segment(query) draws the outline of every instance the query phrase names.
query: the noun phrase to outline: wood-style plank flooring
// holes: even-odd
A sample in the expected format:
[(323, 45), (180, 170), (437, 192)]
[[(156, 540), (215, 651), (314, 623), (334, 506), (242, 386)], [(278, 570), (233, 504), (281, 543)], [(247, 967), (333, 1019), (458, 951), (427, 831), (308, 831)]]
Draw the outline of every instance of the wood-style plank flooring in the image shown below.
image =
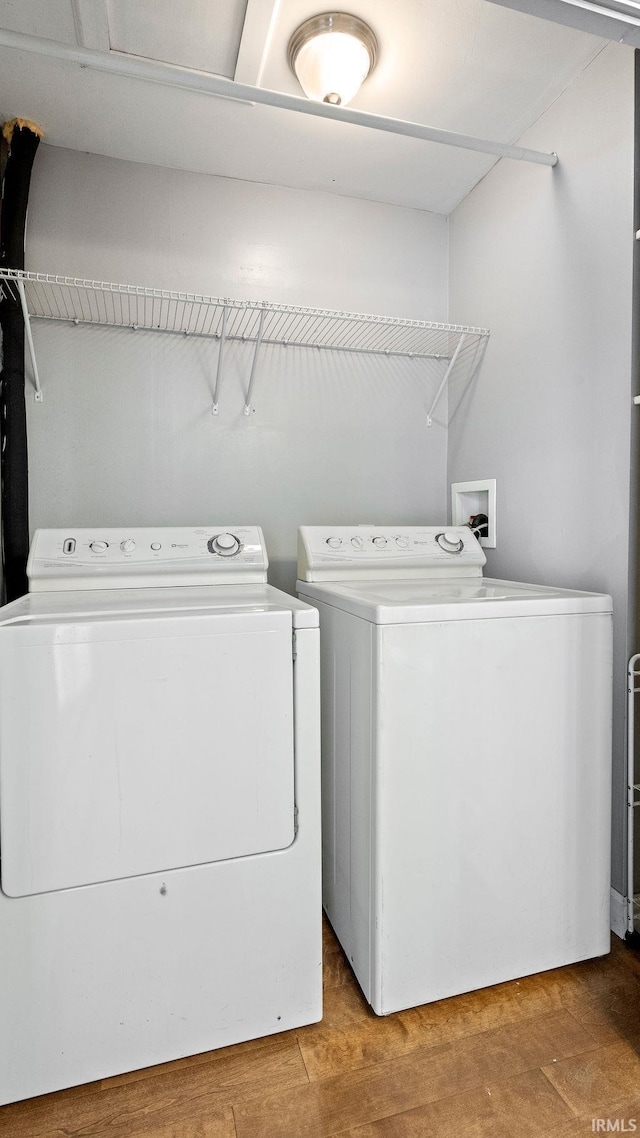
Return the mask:
[(378, 1019), (368, 1009), (330, 928), (325, 929), (325, 1013), (319, 1024), (0, 1108), (0, 1138), (331, 1138), (543, 1138), (576, 1138), (600, 1132), (632, 1133), (634, 1120), (640, 1134), (640, 956), (612, 936), (612, 955)]

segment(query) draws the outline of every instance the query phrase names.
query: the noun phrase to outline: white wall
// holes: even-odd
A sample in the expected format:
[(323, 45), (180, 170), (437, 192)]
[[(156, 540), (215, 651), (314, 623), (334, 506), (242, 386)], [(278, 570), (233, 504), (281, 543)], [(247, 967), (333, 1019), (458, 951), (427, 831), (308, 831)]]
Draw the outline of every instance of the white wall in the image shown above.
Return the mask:
[[(31, 526), (221, 522), (258, 522), (265, 528), (274, 583), (293, 586), (297, 525), (324, 522), (416, 522), (441, 520), (446, 507), (446, 431), (442, 421), (427, 429), (426, 414), (442, 365), (266, 347), (261, 354), (254, 392), (255, 413), (248, 419), (242, 412), (252, 353), (250, 345), (228, 345), (218, 418), (211, 415), (217, 344), (149, 333), (39, 323), (34, 326), (45, 403), (29, 406)], [(33, 270), (234, 297), (444, 321), (447, 313), (447, 222), (433, 214), (313, 192), (289, 190), (135, 164), (42, 146), (35, 162), (28, 221), (27, 266)]]
[(626, 688), (630, 454), (633, 215), (633, 50), (611, 44), (521, 140), (522, 145), (560, 153), (560, 165), (554, 170), (501, 162), (451, 216), (451, 321), (465, 319), (493, 330), (481, 377), (465, 392), (452, 392), (449, 438), (449, 480), (497, 477), (498, 548), (487, 552), (490, 575), (612, 593), (615, 607), (614, 804), (613, 884), (623, 890), (625, 773), (624, 734)]

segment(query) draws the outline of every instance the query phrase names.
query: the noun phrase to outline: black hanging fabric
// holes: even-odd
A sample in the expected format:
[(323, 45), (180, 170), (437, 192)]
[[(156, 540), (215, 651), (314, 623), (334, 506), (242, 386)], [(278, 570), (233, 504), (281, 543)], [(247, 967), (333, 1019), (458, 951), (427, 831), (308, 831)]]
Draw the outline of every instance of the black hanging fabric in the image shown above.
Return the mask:
[[(25, 393), (24, 319), (18, 297), (8, 296), (6, 288), (0, 300), (0, 327), (2, 334), (2, 368), (0, 372), (0, 446), (2, 553), (5, 601), (11, 601), (27, 592), (26, 566), (29, 544), (28, 484), (28, 462)], [(40, 129), (24, 120), (18, 119), (4, 125), (2, 132), (8, 146), (2, 172), (2, 200), (0, 220), (0, 264), (1, 268), (24, 269), (27, 206), (32, 166), (40, 138)]]

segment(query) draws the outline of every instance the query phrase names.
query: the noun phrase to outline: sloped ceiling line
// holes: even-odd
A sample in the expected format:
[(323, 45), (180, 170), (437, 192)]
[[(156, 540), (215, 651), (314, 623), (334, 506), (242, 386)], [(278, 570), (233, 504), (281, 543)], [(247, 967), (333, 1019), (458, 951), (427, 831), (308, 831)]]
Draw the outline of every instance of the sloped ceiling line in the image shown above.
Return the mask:
[(238, 55), (234, 75), (234, 82), (258, 86), (261, 82), (265, 62), (270, 46), (279, 0), (247, 0), (247, 5)]
[(72, 11), (77, 41), (79, 46), (99, 51), (109, 51), (110, 45), (107, 4), (106, 0), (71, 0)]
[(640, 7), (635, 3), (626, 4), (622, 3), (592, 2), (588, 0), (490, 0), (498, 5), (519, 11), (523, 13), (569, 26), (585, 32), (638, 48), (640, 44)]

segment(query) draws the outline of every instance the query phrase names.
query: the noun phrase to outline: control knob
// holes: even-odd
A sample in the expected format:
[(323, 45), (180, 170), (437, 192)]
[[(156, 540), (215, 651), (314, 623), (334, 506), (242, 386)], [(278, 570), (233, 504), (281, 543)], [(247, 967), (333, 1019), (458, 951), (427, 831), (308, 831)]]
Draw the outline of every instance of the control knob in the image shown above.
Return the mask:
[(404, 549), (409, 548), (410, 543), (409, 538), (402, 536), (398, 536), (396, 539), (396, 543), (399, 548)]
[(364, 548), (364, 539), (360, 536), (355, 536), (351, 538), (351, 543), (354, 549), (361, 550)]
[(108, 548), (108, 543), (103, 540), (98, 540), (90, 543), (90, 548), (93, 552), (100, 553), (106, 552)]
[(326, 540), (326, 544), (333, 549), (339, 548), (342, 544), (341, 538), (337, 537), (330, 537)]
[(136, 542), (132, 539), (126, 539), (120, 543), (120, 548), (124, 553), (130, 553), (134, 551), (136, 547)]
[(210, 552), (215, 553), (221, 556), (233, 556), (240, 550), (240, 543), (238, 538), (234, 535), (227, 532), (215, 536), (207, 543)]
[(463, 541), (459, 536), (457, 532), (452, 530), (448, 530), (436, 535), (436, 541), (440, 548), (449, 553), (456, 554), (462, 552), (464, 545)]
[(387, 546), (388, 542), (386, 537), (382, 536), (377, 536), (372, 539), (373, 544), (378, 548), (383, 548)]

